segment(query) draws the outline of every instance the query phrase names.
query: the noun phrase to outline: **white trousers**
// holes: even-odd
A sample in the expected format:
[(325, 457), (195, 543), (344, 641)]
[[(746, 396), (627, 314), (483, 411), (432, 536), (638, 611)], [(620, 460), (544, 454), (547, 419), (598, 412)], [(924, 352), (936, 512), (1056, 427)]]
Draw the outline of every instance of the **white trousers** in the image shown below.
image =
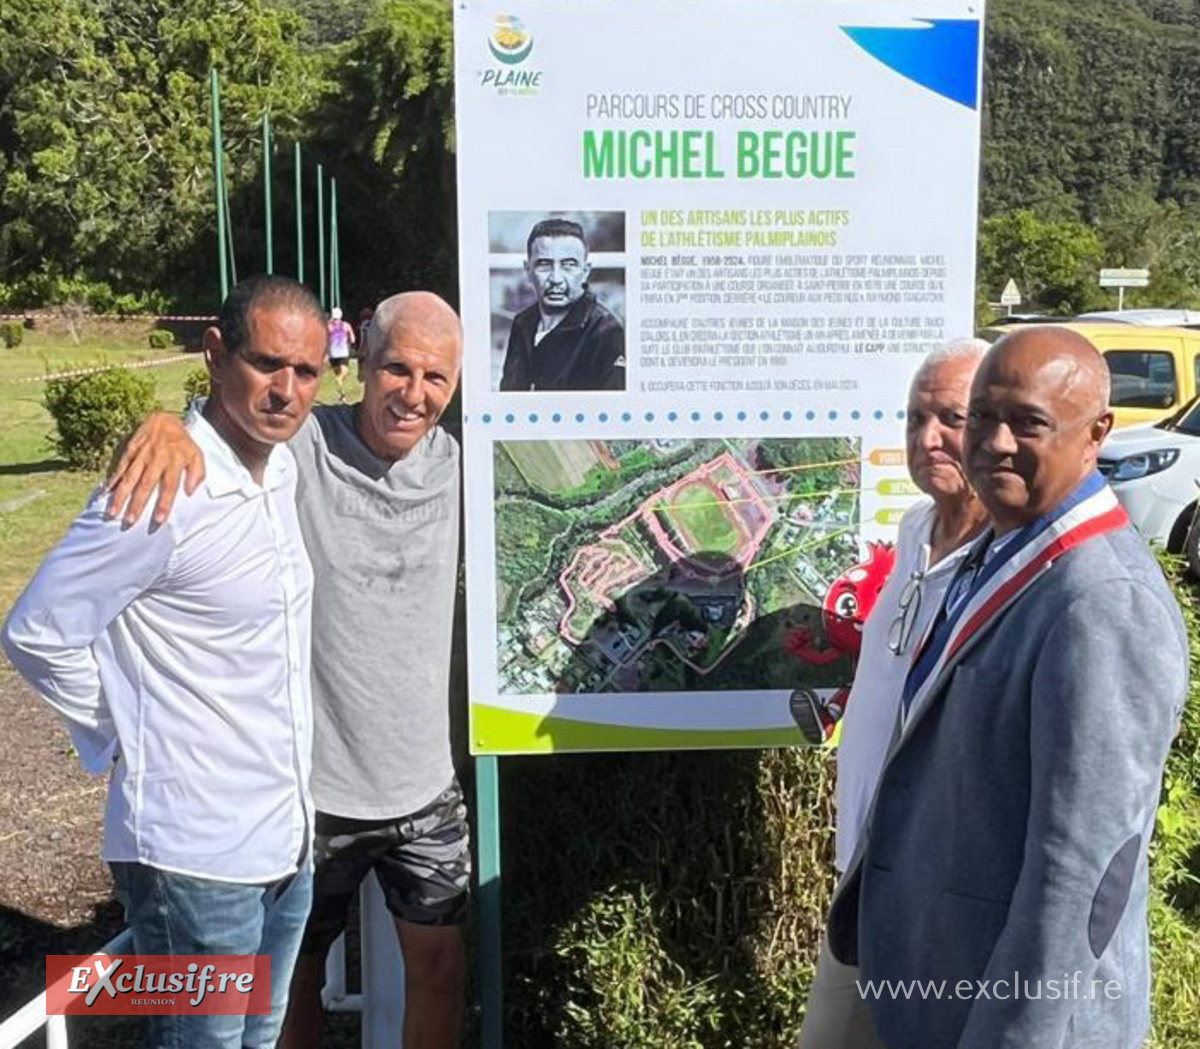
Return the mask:
[(886, 1049), (885, 1043), (877, 1036), (869, 1003), (860, 995), (857, 983), (859, 972), (857, 967), (844, 965), (836, 960), (823, 939), (815, 976), (808, 1001), (806, 1015), (800, 1034), (799, 1049)]

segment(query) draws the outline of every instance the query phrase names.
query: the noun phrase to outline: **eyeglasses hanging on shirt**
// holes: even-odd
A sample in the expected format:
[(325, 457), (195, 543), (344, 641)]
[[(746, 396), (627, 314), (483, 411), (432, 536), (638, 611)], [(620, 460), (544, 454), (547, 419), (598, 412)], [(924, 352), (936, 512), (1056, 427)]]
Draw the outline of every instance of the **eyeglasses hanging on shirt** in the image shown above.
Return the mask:
[(927, 544), (922, 547), (920, 561), (903, 588), (898, 603), (898, 612), (890, 626), (888, 636), (888, 648), (895, 655), (900, 656), (906, 652), (911, 642), (920, 611), (924, 581), (929, 567), (930, 548)]

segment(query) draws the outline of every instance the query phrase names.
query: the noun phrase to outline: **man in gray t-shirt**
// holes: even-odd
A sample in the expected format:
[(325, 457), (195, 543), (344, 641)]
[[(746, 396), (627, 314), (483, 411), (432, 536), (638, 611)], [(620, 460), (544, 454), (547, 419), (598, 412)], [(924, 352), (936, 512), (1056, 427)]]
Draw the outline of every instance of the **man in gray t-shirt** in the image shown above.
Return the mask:
[(459, 528), (459, 446), (452, 436), (438, 426), (421, 438), (406, 457), (391, 462), (378, 456), (357, 433), (355, 417), (361, 405), (324, 406), (290, 443), (300, 471), (297, 500), (305, 543), (319, 583), (313, 606), (314, 648), (322, 654), (314, 664), (314, 763), (312, 787), (318, 811), (363, 820), (374, 820), (417, 811), (429, 803), (454, 777), (449, 747), (448, 681)]
[[(448, 691), (459, 528), (459, 445), (438, 423), (458, 384), (463, 340), (459, 320), (447, 303), (427, 292), (395, 295), (381, 303), (373, 317), (362, 362), (364, 396), (358, 405), (320, 406), (290, 443), (299, 471), (297, 498), (301, 528), (314, 572), (313, 647), (315, 858), (314, 903), (292, 986), (292, 996), (281, 1047), (316, 1046), (320, 1028), (319, 989), (325, 952), (345, 925), (347, 910), (364, 876), (374, 868), (393, 915), (405, 960), (405, 1046), (456, 1046), (461, 1038), (466, 958), (461, 929), (466, 909), (470, 860), (465, 804), (450, 761)], [(157, 414), (144, 424), (116, 473), (111, 506), (113, 515), (136, 486), (125, 517), (136, 518), (161, 478), (156, 520), (165, 520), (182, 472), (190, 491), (203, 477), (203, 460), (174, 416)]]

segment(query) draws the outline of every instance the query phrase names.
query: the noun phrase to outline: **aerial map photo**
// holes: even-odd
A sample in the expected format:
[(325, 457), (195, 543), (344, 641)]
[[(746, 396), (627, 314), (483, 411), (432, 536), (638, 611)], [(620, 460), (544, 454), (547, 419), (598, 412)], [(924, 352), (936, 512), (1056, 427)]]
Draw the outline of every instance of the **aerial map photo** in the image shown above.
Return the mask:
[(508, 441), (495, 444), (499, 688), (505, 694), (672, 692), (839, 686), (852, 674), (847, 647), (822, 624), (822, 605), (836, 580), (858, 557), (860, 458), (859, 439), (857, 438)]

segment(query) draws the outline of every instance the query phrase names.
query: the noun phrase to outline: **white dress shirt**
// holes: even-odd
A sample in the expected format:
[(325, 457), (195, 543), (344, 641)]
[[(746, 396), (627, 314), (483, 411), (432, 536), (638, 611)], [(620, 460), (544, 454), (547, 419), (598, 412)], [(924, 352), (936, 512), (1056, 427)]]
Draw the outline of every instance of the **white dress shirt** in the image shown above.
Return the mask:
[[(840, 873), (845, 871), (861, 835), (899, 714), (903, 688), (914, 653), (971, 543), (965, 543), (933, 566), (927, 568), (935, 510), (932, 500), (924, 499), (908, 509), (900, 522), (893, 570), (864, 625), (860, 655), (842, 723), (842, 733), (837, 752), (837, 814), (835, 864)], [(919, 589), (919, 600), (902, 632), (896, 624), (905, 588)], [(908, 642), (898, 655), (889, 648), (890, 636)]]
[(131, 530), (104, 519), (105, 495), (99, 491), (47, 558), (12, 610), (3, 632), (4, 647), (15, 667), (65, 718), (84, 767), (95, 773), (111, 768), (104, 859), (136, 862), (193, 876), (243, 883), (269, 882), (290, 874), (307, 848), (312, 824), (308, 787), (311, 755), (310, 657), (312, 574), (298, 526), (295, 504), (296, 468), (292, 453), (281, 445), (271, 451), (261, 487), (205, 419), (193, 415), (187, 426), (205, 456), (206, 481), (191, 498), (181, 495), (167, 524), (151, 530), (147, 513)]

